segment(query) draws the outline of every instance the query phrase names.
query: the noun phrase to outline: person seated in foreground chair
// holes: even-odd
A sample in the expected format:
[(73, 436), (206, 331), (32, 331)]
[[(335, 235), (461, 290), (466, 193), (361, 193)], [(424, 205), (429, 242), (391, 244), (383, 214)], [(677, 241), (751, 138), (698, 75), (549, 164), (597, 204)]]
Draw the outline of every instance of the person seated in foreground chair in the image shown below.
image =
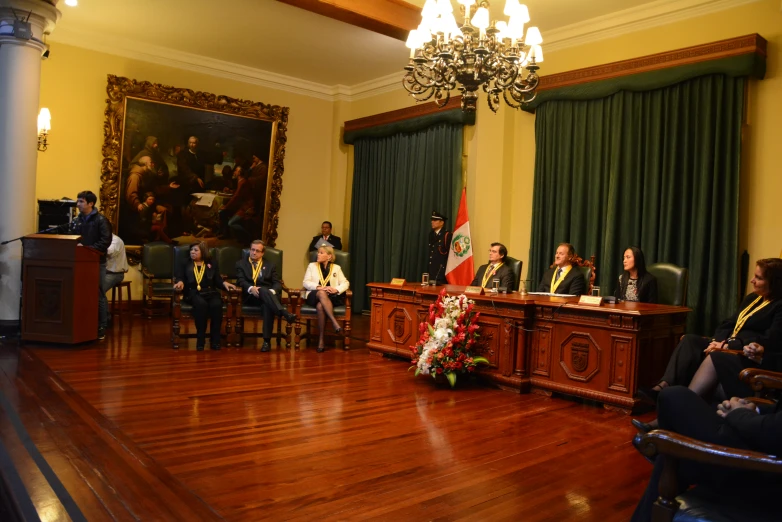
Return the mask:
[(619, 277), (619, 283), (615, 293), (615, 298), (627, 301), (649, 303), (657, 303), (657, 280), (651, 273), (646, 272), (646, 265), (644, 255), (640, 248), (632, 246), (626, 249), (623, 256), (623, 264), (624, 272)]
[(544, 273), (537, 292), (543, 292), (559, 294), (581, 295), (586, 293), (585, 281), (581, 271), (572, 264), (575, 257), (575, 251), (573, 246), (568, 243), (562, 243), (558, 245), (555, 255), (554, 265)]
[(182, 266), (176, 267), (174, 290), (184, 291), (184, 296), (193, 306), (193, 314), (197, 335), (197, 350), (204, 351), (207, 320), (211, 320), (210, 333), (212, 350), (220, 350), (220, 344), (223, 304), (220, 289), (230, 291), (236, 288), (233, 284), (223, 281), (216, 262), (209, 258), (206, 242), (198, 242), (190, 245), (190, 259)]
[(333, 313), (333, 308), (345, 304), (345, 293), (349, 288), (349, 282), (345, 277), (339, 265), (334, 263), (335, 257), (333, 248), (323, 246), (318, 249), (316, 261), (308, 265), (303, 282), (303, 287), (307, 290), (305, 297), (307, 304), (317, 309), (319, 336), (317, 352), (321, 353), (325, 350), (324, 341), (326, 318), (330, 320), (337, 335), (342, 334), (342, 330)]
[(489, 252), (489, 263), (479, 267), (471, 286), (480, 286), (483, 288), (493, 288), (492, 281), (498, 279), (500, 288), (511, 289), (513, 286), (513, 280), (514, 276), (510, 267), (504, 263), (507, 253), (507, 248), (501, 243), (496, 242), (491, 244)]
[[(782, 259), (775, 258), (757, 260), (755, 274), (751, 282), (754, 291), (743, 300), (736, 314), (721, 323), (711, 339), (691, 334), (685, 335), (674, 350), (663, 376), (653, 388), (638, 390), (656, 403), (657, 395), (661, 389), (669, 385), (689, 385), (705, 357), (710, 353), (726, 348), (740, 349), (754, 342), (768, 348), (774, 347), (773, 366), (768, 369), (776, 369), (781, 361), (782, 354), (776, 352), (782, 350), (782, 294)], [(742, 369), (737, 366), (736, 375)]]
[(295, 314), (291, 313), (281, 304), (280, 295), (282, 288), (275, 263), (268, 261), (264, 261), (265, 243), (261, 240), (253, 240), (250, 246), (249, 258), (237, 260), (236, 267), (237, 286), (241, 287), (244, 303), (249, 306), (255, 306), (263, 308), (263, 342), (261, 352), (270, 352), (270, 341), (272, 334), (274, 316), (283, 316), (288, 323), (295, 322), (297, 318)]
[(329, 243), (334, 249), (342, 250), (342, 242), (340, 237), (331, 234), (332, 228), (332, 223), (329, 221), (323, 221), (321, 229), (321, 235), (314, 236), (309, 247), (309, 251), (314, 251), (318, 249), (318, 243), (322, 240)]
[[(667, 430), (708, 443), (776, 455), (782, 454), (782, 412), (777, 404), (771, 411), (759, 410), (751, 401), (735, 397), (725, 401), (715, 409), (690, 389), (680, 386), (669, 386), (660, 392), (658, 402), (659, 428)], [(680, 462), (677, 472), (677, 483), (682, 492), (694, 484), (704, 485), (727, 500), (732, 497), (752, 507), (762, 503), (776, 504), (776, 494), (781, 486), (779, 478), (756, 472), (724, 468), (685, 460)], [(648, 485), (632, 517), (632, 522), (651, 522), (652, 507), (659, 495), (658, 488), (665, 458), (657, 458)]]

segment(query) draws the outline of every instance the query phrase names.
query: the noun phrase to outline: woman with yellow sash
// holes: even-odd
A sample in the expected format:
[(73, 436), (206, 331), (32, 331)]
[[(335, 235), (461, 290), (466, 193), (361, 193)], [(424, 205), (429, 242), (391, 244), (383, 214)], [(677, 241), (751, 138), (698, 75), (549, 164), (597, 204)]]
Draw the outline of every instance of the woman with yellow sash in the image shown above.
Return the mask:
[(330, 320), (336, 333), (341, 334), (342, 330), (334, 316), (333, 310), (334, 306), (342, 306), (345, 302), (345, 293), (349, 288), (349, 283), (338, 264), (333, 263), (335, 258), (333, 247), (323, 246), (318, 249), (316, 261), (308, 265), (303, 282), (303, 286), (306, 291), (305, 298), (308, 305), (316, 308), (318, 317), (319, 337), (317, 352), (320, 353), (324, 351), (324, 338), (326, 322), (326, 317)]
[(204, 350), (207, 320), (211, 320), (210, 336), (212, 350), (220, 350), (220, 344), (223, 306), (221, 289), (234, 290), (236, 286), (223, 281), (215, 261), (209, 258), (207, 246), (205, 242), (192, 243), (189, 248), (190, 258), (183, 266), (176, 267), (177, 271), (174, 280), (174, 290), (183, 291), (183, 297), (193, 305), (193, 314), (197, 335), (197, 350)]
[[(754, 291), (745, 298), (740, 305), (738, 312), (721, 324), (711, 339), (689, 334), (684, 336), (674, 351), (662, 379), (652, 389), (639, 389), (640, 393), (655, 401), (661, 389), (671, 385), (687, 385), (699, 395), (706, 396), (715, 390), (718, 383), (722, 386), (727, 398), (752, 396), (752, 390), (738, 379), (739, 374), (744, 368), (759, 367), (782, 372), (782, 258), (769, 258), (757, 261), (752, 283)], [(633, 420), (634, 425), (643, 431), (656, 428), (655, 421), (647, 424)], [(741, 354), (723, 351), (727, 349), (741, 350)]]

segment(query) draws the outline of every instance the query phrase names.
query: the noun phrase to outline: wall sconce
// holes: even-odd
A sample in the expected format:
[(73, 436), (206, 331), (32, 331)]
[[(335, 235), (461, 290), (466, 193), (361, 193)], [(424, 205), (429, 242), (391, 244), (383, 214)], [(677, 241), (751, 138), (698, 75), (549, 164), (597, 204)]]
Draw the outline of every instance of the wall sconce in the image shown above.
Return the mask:
[(51, 129), (51, 115), (48, 108), (41, 108), (37, 121), (38, 133), (38, 151), (43, 152), (47, 150), (47, 139), (48, 133)]

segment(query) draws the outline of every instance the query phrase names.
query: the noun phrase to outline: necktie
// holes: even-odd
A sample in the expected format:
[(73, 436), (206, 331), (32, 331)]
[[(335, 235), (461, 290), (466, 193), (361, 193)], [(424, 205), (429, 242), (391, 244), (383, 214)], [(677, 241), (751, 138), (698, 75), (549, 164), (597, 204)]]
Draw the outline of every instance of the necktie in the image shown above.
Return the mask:
[(559, 268), (557, 272), (556, 279), (555, 277), (555, 282), (557, 282), (561, 276), (563, 269), (561, 268)]

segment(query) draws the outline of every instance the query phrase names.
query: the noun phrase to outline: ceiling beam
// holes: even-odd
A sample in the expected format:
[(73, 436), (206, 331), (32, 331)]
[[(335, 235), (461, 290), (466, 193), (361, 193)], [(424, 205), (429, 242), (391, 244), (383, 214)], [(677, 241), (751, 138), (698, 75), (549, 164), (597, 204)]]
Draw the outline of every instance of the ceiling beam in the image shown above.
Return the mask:
[(406, 42), (409, 31), (416, 28), (419, 24), (421, 19), (421, 9), (402, 0), (277, 0), (280, 2), (375, 32)]

